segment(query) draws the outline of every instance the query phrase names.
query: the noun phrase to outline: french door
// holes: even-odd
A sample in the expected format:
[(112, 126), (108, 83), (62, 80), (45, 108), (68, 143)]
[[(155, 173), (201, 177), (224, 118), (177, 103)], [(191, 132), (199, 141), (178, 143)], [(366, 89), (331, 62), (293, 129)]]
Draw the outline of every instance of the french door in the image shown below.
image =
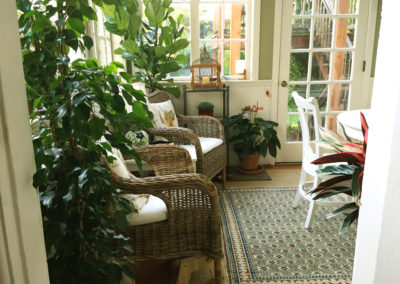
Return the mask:
[(370, 0), (284, 0), (282, 4), (282, 28), (279, 79), (278, 120), (280, 125), (279, 134), (282, 147), (276, 162), (290, 162), (301, 161), (301, 130), (296, 105), (290, 93), (297, 92), (305, 98), (316, 97), (321, 111), (322, 126), (336, 131), (336, 117), (342, 111), (363, 106), (358, 102), (363, 99), (361, 91), (368, 13)]

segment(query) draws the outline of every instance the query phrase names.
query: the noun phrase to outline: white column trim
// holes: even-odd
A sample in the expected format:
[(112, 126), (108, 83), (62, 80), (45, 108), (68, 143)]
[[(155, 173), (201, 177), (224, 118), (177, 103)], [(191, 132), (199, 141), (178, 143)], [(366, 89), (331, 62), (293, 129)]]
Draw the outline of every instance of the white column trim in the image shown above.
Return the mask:
[(400, 1), (382, 1), (382, 21), (377, 56), (376, 73), (372, 101), (372, 119), (368, 121), (370, 128), (368, 139), (368, 146), (363, 185), (363, 189), (358, 226), (353, 274), (353, 284), (390, 284), (400, 283), (400, 271), (398, 267), (400, 260), (400, 247), (397, 243), (400, 239), (400, 222), (399, 213), (400, 193), (399, 189), (400, 179), (399, 171), (400, 167), (400, 86), (397, 82), (400, 78), (398, 70), (400, 63), (400, 58), (397, 54), (400, 43), (400, 38), (396, 36), (400, 22), (398, 14), (400, 7)]
[[(24, 80), (20, 42), (16, 13), (16, 1), (1, 1), (0, 6), (0, 33), (2, 37), (0, 44), (0, 167), (0, 219), (2, 235), (0, 239), (0, 249), (7, 247), (6, 262), (0, 262), (0, 283), (49, 283), (45, 248), (39, 199), (37, 191), (32, 187), (32, 178), (35, 167)], [(12, 282), (6, 282), (8, 277)], [(3, 271), (8, 272), (3, 275)]]

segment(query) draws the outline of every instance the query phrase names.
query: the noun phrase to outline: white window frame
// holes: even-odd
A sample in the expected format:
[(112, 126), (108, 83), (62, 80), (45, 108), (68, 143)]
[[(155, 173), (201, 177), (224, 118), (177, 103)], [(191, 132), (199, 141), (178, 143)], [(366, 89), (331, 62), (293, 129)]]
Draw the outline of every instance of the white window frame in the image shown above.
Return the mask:
[[(246, 18), (246, 37), (245, 41), (246, 49), (245, 53), (246, 63), (246, 76), (247, 80), (258, 80), (259, 68), (259, 51), (260, 29), (261, 0), (245, 0), (247, 5)], [(201, 3), (207, 4), (208, 0), (202, 2), (199, 0), (188, 0), (184, 2), (180, 1), (173, 1), (172, 4), (185, 3), (190, 4), (190, 37), (191, 63), (200, 57), (200, 42), (203, 41), (210, 42), (214, 41), (219, 42), (224, 42), (226, 39), (218, 40), (214, 40), (200, 39), (199, 5)], [(233, 0), (213, 0), (208, 3), (233, 3), (238, 2)], [(190, 81), (190, 77), (184, 76), (177, 77), (174, 77), (175, 81)], [(242, 79), (242, 75), (233, 75), (224, 77), (229, 80)]]

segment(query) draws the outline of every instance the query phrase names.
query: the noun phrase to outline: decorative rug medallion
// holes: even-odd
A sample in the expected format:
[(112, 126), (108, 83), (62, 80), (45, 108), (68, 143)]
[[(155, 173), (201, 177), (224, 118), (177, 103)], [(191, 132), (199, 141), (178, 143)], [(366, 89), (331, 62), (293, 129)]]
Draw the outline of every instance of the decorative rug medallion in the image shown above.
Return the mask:
[(351, 283), (356, 231), (355, 225), (342, 235), (338, 234), (341, 218), (326, 219), (327, 216), (335, 207), (318, 207), (313, 218), (312, 228), (307, 230), (304, 226), (309, 203), (303, 199), (295, 210), (291, 205), (296, 192), (296, 187), (283, 187), (279, 188), (240, 188), (219, 190), (226, 255), (230, 283)]

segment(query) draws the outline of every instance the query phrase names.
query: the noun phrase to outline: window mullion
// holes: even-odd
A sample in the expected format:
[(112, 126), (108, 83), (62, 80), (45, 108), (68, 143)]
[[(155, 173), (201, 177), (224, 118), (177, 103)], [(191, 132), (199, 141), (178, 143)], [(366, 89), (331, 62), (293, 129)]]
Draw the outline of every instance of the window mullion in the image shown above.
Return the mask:
[[(223, 3), (220, 4), (221, 14), (220, 20), (221, 22), (221, 38), (222, 42), (220, 45), (221, 51), (221, 71), (222, 75), (220, 76), (224, 76), (224, 60), (225, 36), (225, 5), (223, 0)], [(230, 73), (229, 71), (229, 75), (231, 75)], [(230, 42), (229, 43), (230, 45)]]
[(199, 7), (199, 0), (191, 0), (190, 5), (190, 18), (191, 26), (190, 30), (191, 40), (190, 44), (191, 48), (191, 64), (192, 62), (200, 57), (200, 44), (199, 46), (200, 34)]

